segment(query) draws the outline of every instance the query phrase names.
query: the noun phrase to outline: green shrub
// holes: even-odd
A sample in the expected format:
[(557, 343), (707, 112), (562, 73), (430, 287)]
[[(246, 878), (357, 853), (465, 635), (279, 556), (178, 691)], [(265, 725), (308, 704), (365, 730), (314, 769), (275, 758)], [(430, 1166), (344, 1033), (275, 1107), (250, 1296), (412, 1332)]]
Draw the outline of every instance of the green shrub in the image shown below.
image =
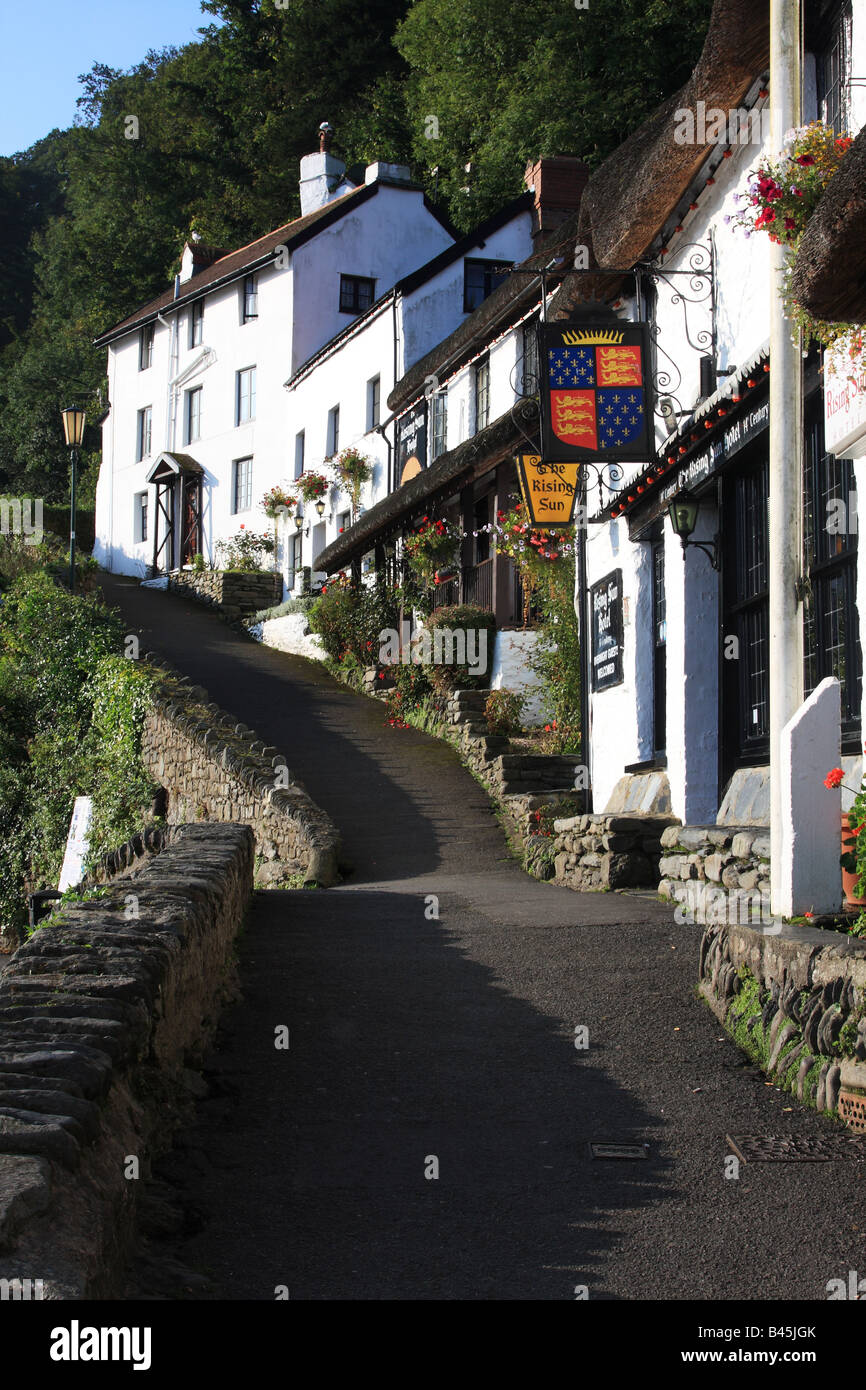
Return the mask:
[(307, 614), (318, 600), (314, 595), (305, 594), (285, 601), (281, 603), (259, 611), (254, 614), (251, 623), (260, 623), (298, 612)]
[(504, 689), (492, 690), (485, 703), (484, 714), (490, 734), (510, 736), (519, 732), (521, 728), (521, 716), (526, 697), (522, 694)]
[(92, 795), (94, 808), (89, 851), (91, 859), (125, 841), (141, 824), (153, 792), (140, 760), (140, 733), (149, 694), (149, 670), (119, 655), (126, 627), (99, 600), (70, 593), (43, 572), (20, 576), (5, 595), (0, 612), (0, 926), (14, 940), (26, 924), (26, 893), (57, 884), (75, 796)]
[[(433, 688), (441, 693), (446, 693), (458, 688), (485, 688), (489, 683), (496, 627), (494, 615), (488, 610), (465, 604), (445, 607), (435, 610), (424, 622), (432, 637), (437, 629), (445, 629), (457, 634), (464, 634), (464, 654), (468, 656), (473, 649), (478, 656), (481, 669), (475, 672), (470, 667), (476, 663), (449, 661), (430, 665), (430, 678)], [(459, 642), (459, 636), (454, 643), (455, 653)], [(468, 634), (472, 634), (471, 643)]]
[(321, 636), (326, 653), (334, 661), (343, 664), (349, 656), (361, 667), (376, 665), (379, 657), (380, 633), (387, 629), (397, 630), (399, 623), (399, 594), (381, 585), (354, 588), (348, 579), (342, 577), (329, 583), (309, 610), (310, 629)]

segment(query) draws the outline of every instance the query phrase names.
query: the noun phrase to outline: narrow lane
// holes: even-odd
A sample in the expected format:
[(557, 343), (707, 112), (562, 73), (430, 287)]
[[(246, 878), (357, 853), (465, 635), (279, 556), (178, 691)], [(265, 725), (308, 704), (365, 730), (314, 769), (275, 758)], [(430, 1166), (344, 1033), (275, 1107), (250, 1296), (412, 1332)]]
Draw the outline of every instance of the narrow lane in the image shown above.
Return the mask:
[[(315, 665), (252, 644), (194, 604), (106, 577), (106, 594), (141, 635), (218, 702), (286, 753), (291, 767), (341, 828), (353, 871), (343, 886), (326, 892), (258, 894), (241, 945), (242, 1002), (230, 1010), (208, 1073), (213, 1092), (164, 1170), (204, 1215), (204, 1226), (175, 1252), (212, 1280), (214, 1297), (272, 1300), (279, 1284), (295, 1299), (574, 1299), (576, 1285), (587, 1285), (590, 1298), (824, 1299), (826, 1281), (866, 1267), (860, 1163), (747, 1164), (736, 1182), (724, 1179), (725, 1133), (824, 1133), (831, 1123), (797, 1107), (745, 1061), (695, 994), (699, 934), (650, 897), (575, 893), (531, 880), (512, 862), (486, 797), (448, 747), (413, 730), (390, 729), (378, 704), (346, 690)], [(589, 1157), (590, 1140), (648, 1142), (644, 1161), (606, 1163)], [(589, 1051), (574, 1049), (575, 1026), (589, 1027)], [(289, 1051), (274, 1048), (274, 1029), (290, 1027)], [(424, 914), (430, 894), (438, 898), (439, 919)]]

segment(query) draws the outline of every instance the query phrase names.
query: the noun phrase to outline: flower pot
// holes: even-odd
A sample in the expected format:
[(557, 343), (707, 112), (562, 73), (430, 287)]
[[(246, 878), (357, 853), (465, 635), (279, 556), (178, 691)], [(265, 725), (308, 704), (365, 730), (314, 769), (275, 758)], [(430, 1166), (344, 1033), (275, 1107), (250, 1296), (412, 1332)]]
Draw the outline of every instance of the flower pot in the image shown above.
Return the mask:
[[(854, 906), (866, 906), (866, 896), (857, 896), (858, 874), (842, 867), (842, 883), (845, 903)], [(851, 836), (848, 817), (848, 813), (842, 813), (841, 819), (842, 835), (842, 852), (852, 849), (846, 842)]]

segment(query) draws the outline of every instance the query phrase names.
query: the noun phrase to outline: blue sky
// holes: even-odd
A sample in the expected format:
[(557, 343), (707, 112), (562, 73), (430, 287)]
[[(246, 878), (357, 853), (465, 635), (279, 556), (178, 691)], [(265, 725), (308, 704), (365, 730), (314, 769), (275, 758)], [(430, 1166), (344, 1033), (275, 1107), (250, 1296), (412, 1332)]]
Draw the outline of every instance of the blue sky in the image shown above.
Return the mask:
[(148, 50), (195, 41), (197, 28), (215, 21), (213, 16), (203, 13), (197, 0), (82, 0), (3, 0), (0, 30), (0, 154), (7, 155), (27, 148), (55, 127), (64, 128), (72, 124), (81, 90), (77, 77), (97, 62), (124, 70), (140, 60)]

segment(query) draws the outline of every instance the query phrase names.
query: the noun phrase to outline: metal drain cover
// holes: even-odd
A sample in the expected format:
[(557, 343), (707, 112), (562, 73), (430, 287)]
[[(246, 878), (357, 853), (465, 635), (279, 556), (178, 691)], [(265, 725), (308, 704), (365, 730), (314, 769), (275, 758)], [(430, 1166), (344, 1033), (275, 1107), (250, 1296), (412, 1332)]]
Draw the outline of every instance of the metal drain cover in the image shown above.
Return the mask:
[(726, 1142), (737, 1156), (744, 1162), (821, 1162), (847, 1160), (866, 1160), (866, 1140), (852, 1135), (839, 1134), (820, 1136), (805, 1136), (799, 1135), (777, 1136), (748, 1135), (735, 1137), (726, 1134)]
[(629, 1160), (644, 1159), (648, 1157), (648, 1145), (640, 1143), (598, 1142), (591, 1142), (589, 1146), (592, 1157), (596, 1159), (620, 1159)]

